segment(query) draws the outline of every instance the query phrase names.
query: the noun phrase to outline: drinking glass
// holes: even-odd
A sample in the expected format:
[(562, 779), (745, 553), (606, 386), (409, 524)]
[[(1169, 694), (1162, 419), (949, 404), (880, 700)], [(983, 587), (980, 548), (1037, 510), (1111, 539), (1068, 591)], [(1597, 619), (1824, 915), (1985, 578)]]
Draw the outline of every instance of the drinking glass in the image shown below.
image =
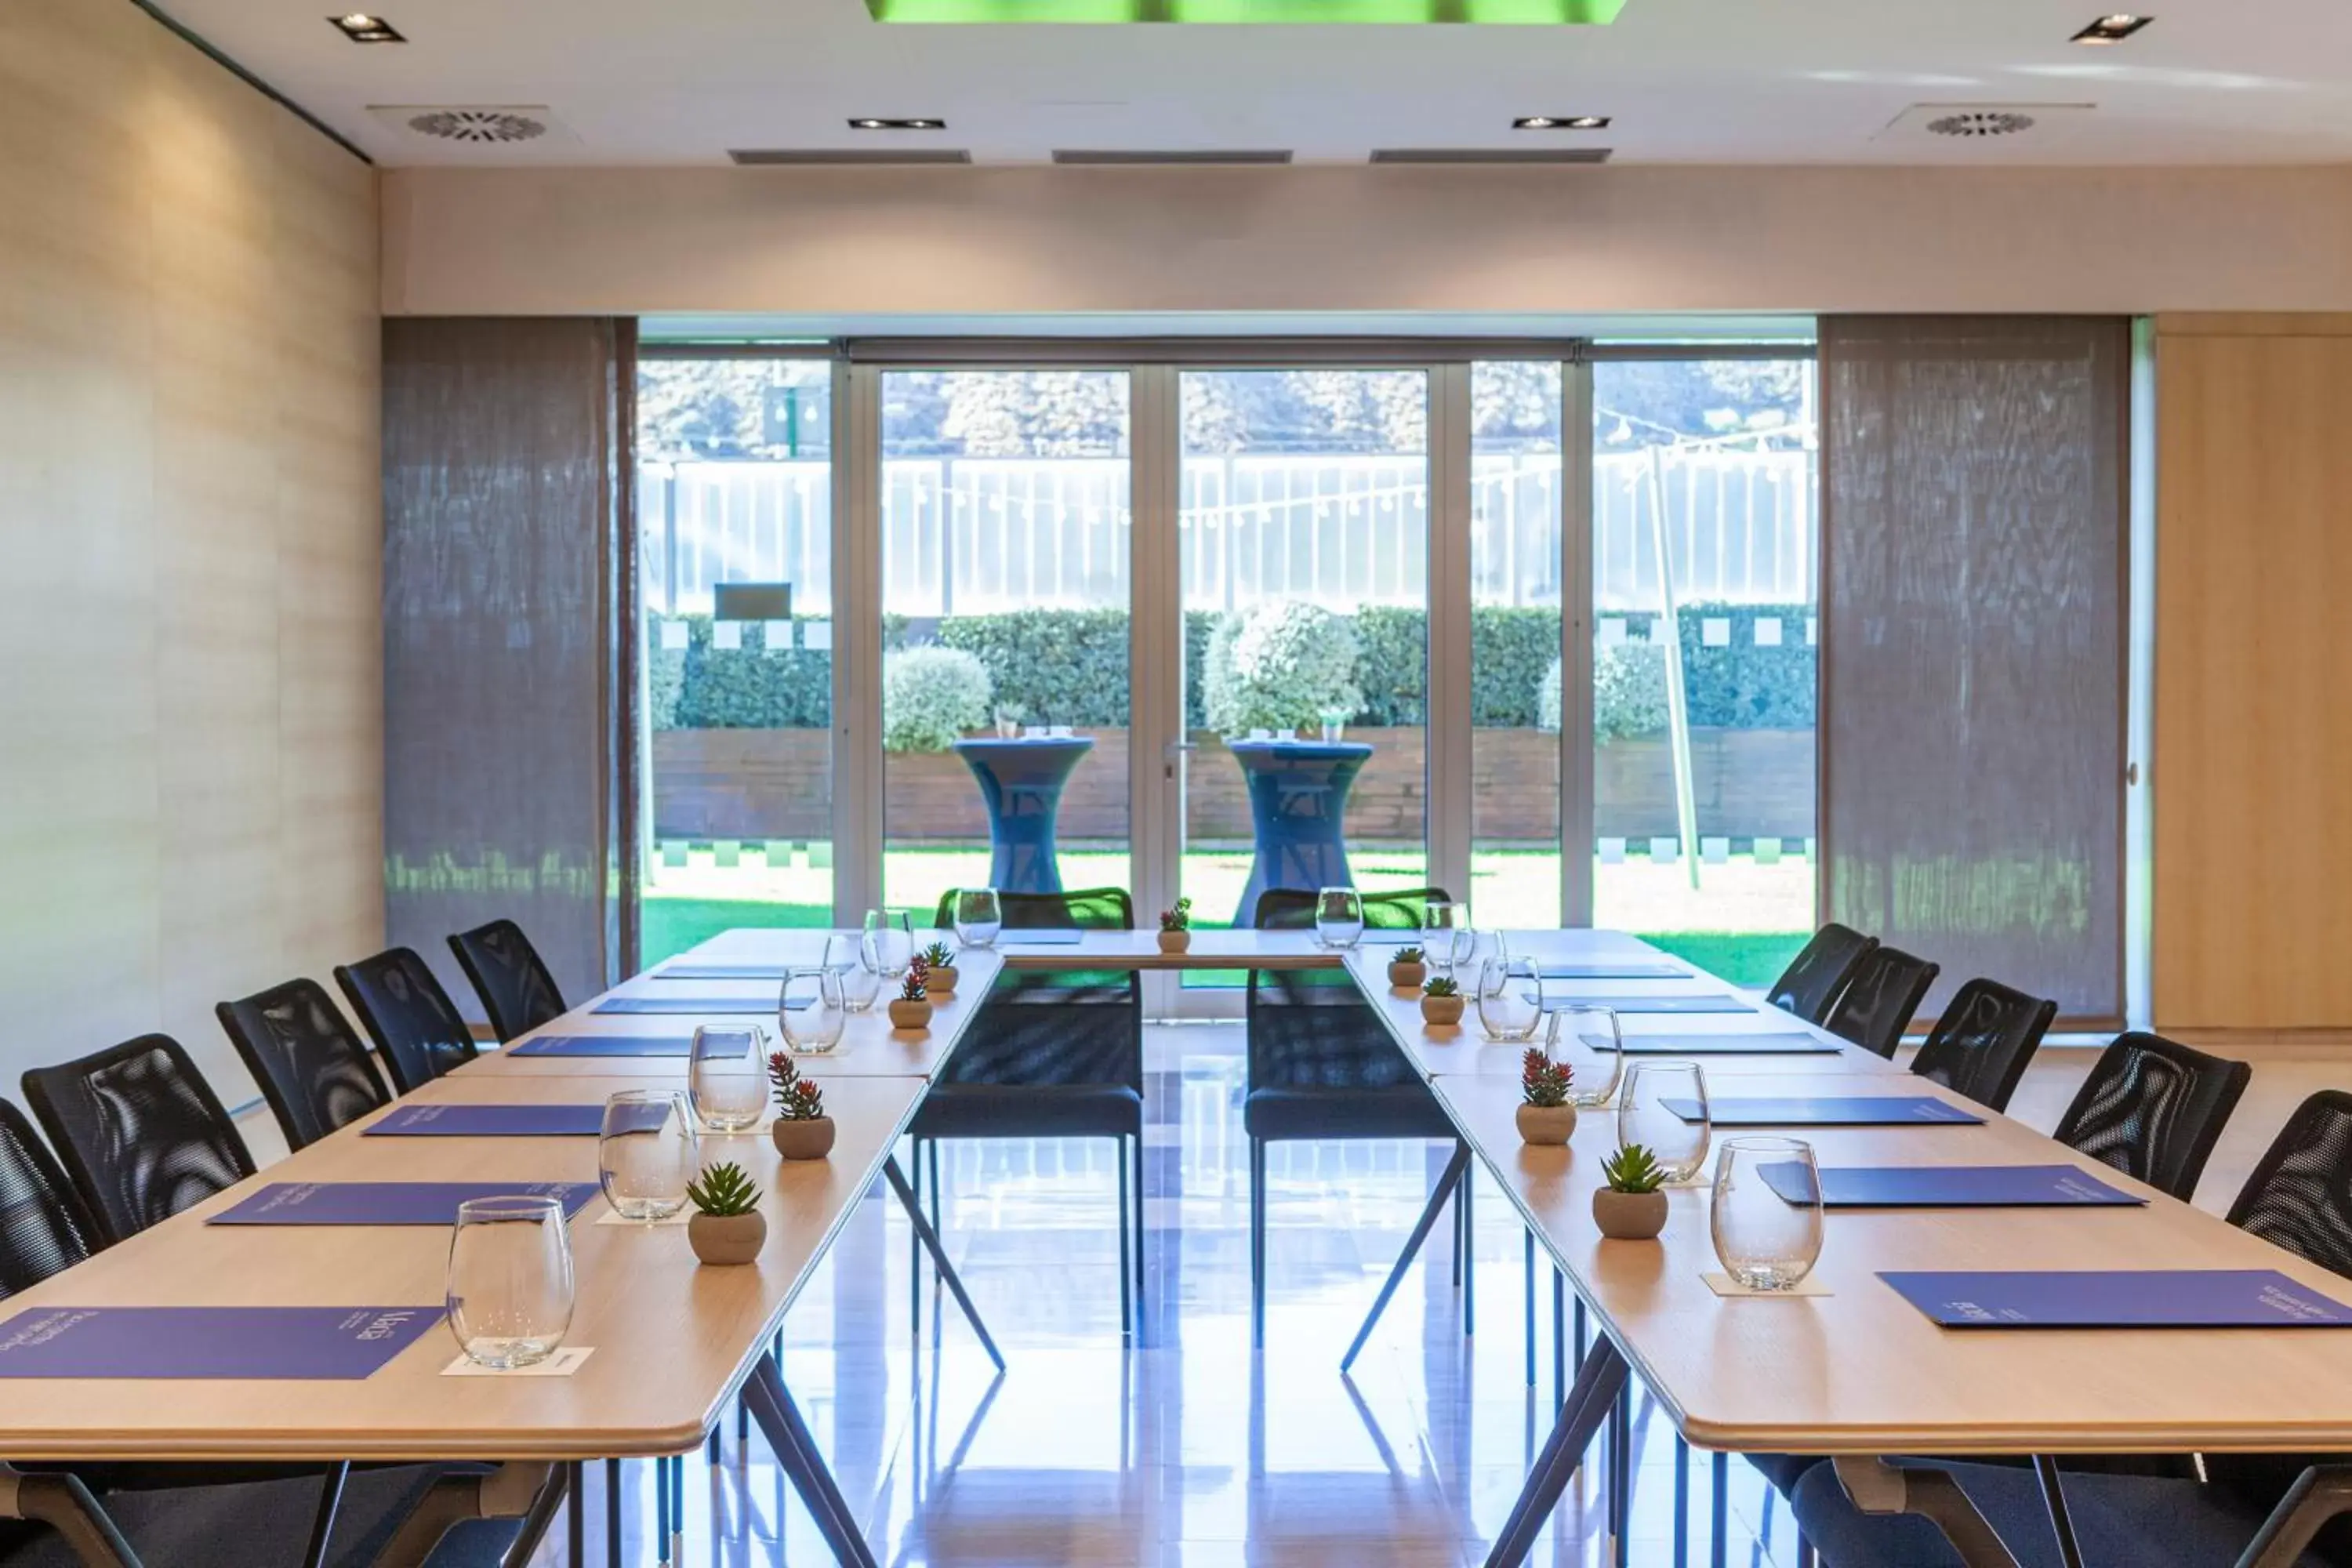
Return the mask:
[(1433, 901), (1425, 905), (1423, 912), (1423, 950), (1433, 972), (1451, 976), (1456, 966), (1469, 957), (1476, 934), (1471, 923), (1469, 906), (1455, 901)]
[(1360, 897), (1352, 888), (1334, 887), (1322, 889), (1317, 896), (1315, 930), (1318, 942), (1328, 948), (1352, 948), (1360, 940), (1365, 928)]
[(465, 1200), (459, 1205), (451, 1242), (445, 1296), (447, 1323), (467, 1358), (499, 1371), (528, 1366), (543, 1361), (561, 1345), (569, 1329), (574, 1304), (573, 1264), (562, 1200), (548, 1196), (506, 1195)]
[(861, 963), (878, 978), (895, 979), (905, 973), (915, 952), (909, 917), (903, 911), (894, 916), (879, 909), (866, 911), (860, 948)]
[(766, 1035), (757, 1025), (742, 1026), (698, 1026), (694, 1032), (688, 1090), (702, 1126), (717, 1134), (739, 1133), (754, 1127), (760, 1119), (767, 1097), (763, 1061)]
[(1002, 913), (997, 891), (993, 888), (962, 889), (956, 895), (952, 911), (952, 926), (959, 942), (965, 947), (992, 948), (1002, 931)]
[(633, 1089), (612, 1094), (605, 1103), (599, 1149), (601, 1185), (614, 1211), (626, 1218), (651, 1223), (675, 1215), (687, 1205), (687, 1184), (700, 1170), (699, 1142), (685, 1096), (673, 1089)]
[(1678, 1060), (1655, 1060), (1635, 1064), (1627, 1074), (1618, 1106), (1618, 1142), (1621, 1148), (1639, 1143), (1650, 1147), (1671, 1183), (1687, 1182), (1704, 1164), (1711, 1140), (1706, 1085), (1699, 1063)]
[[(823, 964), (815, 967), (789, 969), (780, 994), (779, 1024), (785, 1048), (796, 1055), (828, 1054), (838, 1047), (850, 1009), (845, 992), (851, 977), (844, 969)], [(879, 980), (868, 973), (869, 990), (866, 1005), (870, 1008)]]
[(1533, 1039), (1544, 1018), (1543, 987), (1538, 967), (1532, 960), (1504, 957), (1486, 961), (1480, 973), (1475, 1003), (1481, 1027), (1487, 1040), (1523, 1044)]
[(1580, 1108), (1600, 1108), (1609, 1105), (1625, 1073), (1622, 1037), (1616, 1011), (1607, 1006), (1585, 1003), (1555, 1005), (1549, 1016), (1545, 1052), (1555, 1062), (1569, 1056), (1570, 1047), (1581, 1049), (1569, 1100)]
[(1715, 1250), (1727, 1273), (1740, 1285), (1758, 1291), (1791, 1289), (1809, 1275), (1818, 1259), (1823, 1241), (1823, 1214), (1818, 1170), (1812, 1147), (1804, 1141), (1783, 1137), (1742, 1137), (1727, 1140), (1718, 1155), (1709, 1224)]

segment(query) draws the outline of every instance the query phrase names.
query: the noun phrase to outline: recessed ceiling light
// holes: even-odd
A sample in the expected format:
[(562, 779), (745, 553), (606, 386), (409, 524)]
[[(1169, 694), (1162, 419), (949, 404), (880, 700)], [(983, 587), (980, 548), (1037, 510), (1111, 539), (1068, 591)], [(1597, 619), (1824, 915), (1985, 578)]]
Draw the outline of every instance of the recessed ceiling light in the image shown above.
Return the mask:
[(383, 43), (405, 43), (405, 37), (383, 18), (364, 13), (353, 13), (329, 17), (330, 22), (344, 34), (351, 41), (368, 44)]
[(1580, 131), (1607, 129), (1612, 123), (1611, 117), (1595, 115), (1534, 115), (1517, 118), (1512, 121), (1514, 130), (1569, 130)]
[(943, 131), (948, 128), (944, 120), (929, 117), (898, 118), (856, 117), (847, 121), (851, 129), (860, 131)]
[(2072, 42), (2095, 46), (2110, 45), (2120, 42), (2147, 26), (2154, 18), (2148, 16), (2123, 13), (2102, 16), (2074, 36)]

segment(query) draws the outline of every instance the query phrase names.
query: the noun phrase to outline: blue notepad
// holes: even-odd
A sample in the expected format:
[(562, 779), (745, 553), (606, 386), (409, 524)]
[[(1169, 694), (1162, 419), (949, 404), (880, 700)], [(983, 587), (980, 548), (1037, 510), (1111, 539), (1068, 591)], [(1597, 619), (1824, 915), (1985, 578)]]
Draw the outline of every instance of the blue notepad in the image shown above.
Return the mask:
[(780, 963), (673, 963), (642, 978), (664, 981), (782, 980), (788, 976), (789, 966)]
[(600, 1189), (591, 1183), (272, 1183), (205, 1223), (218, 1226), (453, 1226), (460, 1205), (471, 1199), (520, 1195), (561, 1198), (567, 1219), (575, 1215)]
[(692, 1051), (693, 1038), (687, 1036), (593, 1036), (553, 1035), (537, 1037), (505, 1047), (509, 1054), (520, 1057), (621, 1058), (687, 1058)]
[[(591, 1011), (601, 1015), (765, 1015), (779, 1011), (779, 999), (775, 994), (751, 995), (704, 995), (614, 996), (597, 1004)], [(812, 1005), (813, 997), (798, 996), (781, 1004), (787, 1010), (802, 1010)]]
[(1682, 966), (1666, 963), (1631, 961), (1592, 961), (1589, 962), (1543, 962), (1538, 963), (1538, 973), (1545, 980), (1679, 980), (1692, 978), (1692, 972)]
[(323, 1307), (47, 1307), (25, 1312), (0, 1323), (0, 1378), (361, 1380), (373, 1374), (443, 1319), (441, 1305)]
[(1081, 932), (1075, 929), (1040, 928), (1002, 931), (998, 939), (1000, 945), (1011, 947), (1077, 945), (1081, 940)]
[(2352, 1327), (2352, 1308), (2273, 1270), (2122, 1270), (2115, 1271), (1884, 1271), (1878, 1276), (1938, 1325), (1958, 1329), (2058, 1328), (2296, 1328)]
[(1547, 995), (1543, 1003), (1547, 1012), (1572, 1006), (1604, 1006), (1621, 1014), (1670, 1014), (1684, 1015), (1750, 1013), (1755, 1007), (1725, 993), (1694, 995), (1614, 995), (1611, 994)]
[[(1798, 1031), (1755, 1034), (1659, 1035), (1627, 1035), (1621, 1037), (1625, 1054), (1675, 1056), (1841, 1054), (1840, 1046)], [(1588, 1048), (1606, 1053), (1613, 1048), (1604, 1037), (1580, 1033), (1578, 1039)]]
[[(1868, 1167), (1825, 1168), (1819, 1171), (1821, 1200), (1825, 1207), (1938, 1207), (2142, 1206), (2147, 1201), (2107, 1184), (2072, 1165), (2050, 1165)], [(1791, 1203), (1810, 1202), (1813, 1189), (1812, 1173), (1801, 1162), (1759, 1163), (1758, 1173), (1775, 1192)]]
[[(363, 1131), (363, 1136), (467, 1136), (508, 1137), (596, 1136), (602, 1132), (604, 1110), (602, 1104), (449, 1104), (398, 1106)], [(629, 1107), (625, 1114), (623, 1131), (654, 1131), (667, 1119), (667, 1106), (654, 1104)]]
[[(1711, 1099), (1707, 1119), (1717, 1127), (1938, 1125), (1980, 1125), (1982, 1118), (1932, 1096), (1843, 1096), (1838, 1097), (1766, 1097)], [(1685, 1099), (1667, 1098), (1660, 1103), (1685, 1122), (1700, 1120), (1696, 1102)]]

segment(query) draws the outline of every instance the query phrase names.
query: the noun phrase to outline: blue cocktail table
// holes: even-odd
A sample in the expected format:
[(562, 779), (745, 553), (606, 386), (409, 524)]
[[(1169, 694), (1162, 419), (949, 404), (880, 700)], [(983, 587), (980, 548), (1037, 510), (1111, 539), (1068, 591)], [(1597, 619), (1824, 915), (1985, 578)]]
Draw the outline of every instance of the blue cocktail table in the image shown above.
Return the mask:
[(1339, 742), (1239, 741), (1228, 744), (1245, 778), (1251, 805), (1255, 845), (1254, 864), (1233, 922), (1237, 927), (1250, 926), (1259, 894), (1270, 887), (1316, 890), (1325, 887), (1353, 886), (1343, 837), (1343, 811), (1355, 778), (1373, 752), (1370, 743)]
[(990, 816), (992, 845), (992, 884), (1000, 890), (1029, 893), (1063, 891), (1056, 858), (1056, 820), (1062, 792), (1072, 772), (1095, 743), (1091, 738), (1075, 736), (963, 740), (953, 747), (977, 780)]

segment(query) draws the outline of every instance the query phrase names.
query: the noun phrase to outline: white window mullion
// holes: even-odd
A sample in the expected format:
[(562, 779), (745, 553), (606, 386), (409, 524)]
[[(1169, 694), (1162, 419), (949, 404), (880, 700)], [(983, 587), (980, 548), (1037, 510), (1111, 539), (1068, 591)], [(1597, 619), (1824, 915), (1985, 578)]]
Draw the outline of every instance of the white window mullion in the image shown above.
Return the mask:
[(879, 370), (844, 363), (835, 366), (833, 394), (833, 737), (834, 923), (855, 930), (868, 908), (881, 907), (884, 758), (881, 742), (882, 589), (880, 514)]
[(1593, 679), (1592, 366), (1588, 361), (1573, 360), (1562, 363), (1561, 476), (1562, 599), (1560, 778), (1562, 926), (1591, 927), (1594, 912), (1595, 794), (1593, 729)]
[(1471, 509), (1471, 367), (1466, 362), (1435, 364), (1429, 372), (1427, 617), (1429, 662), (1425, 725), (1429, 883), (1463, 900), (1471, 898), (1472, 789)]

